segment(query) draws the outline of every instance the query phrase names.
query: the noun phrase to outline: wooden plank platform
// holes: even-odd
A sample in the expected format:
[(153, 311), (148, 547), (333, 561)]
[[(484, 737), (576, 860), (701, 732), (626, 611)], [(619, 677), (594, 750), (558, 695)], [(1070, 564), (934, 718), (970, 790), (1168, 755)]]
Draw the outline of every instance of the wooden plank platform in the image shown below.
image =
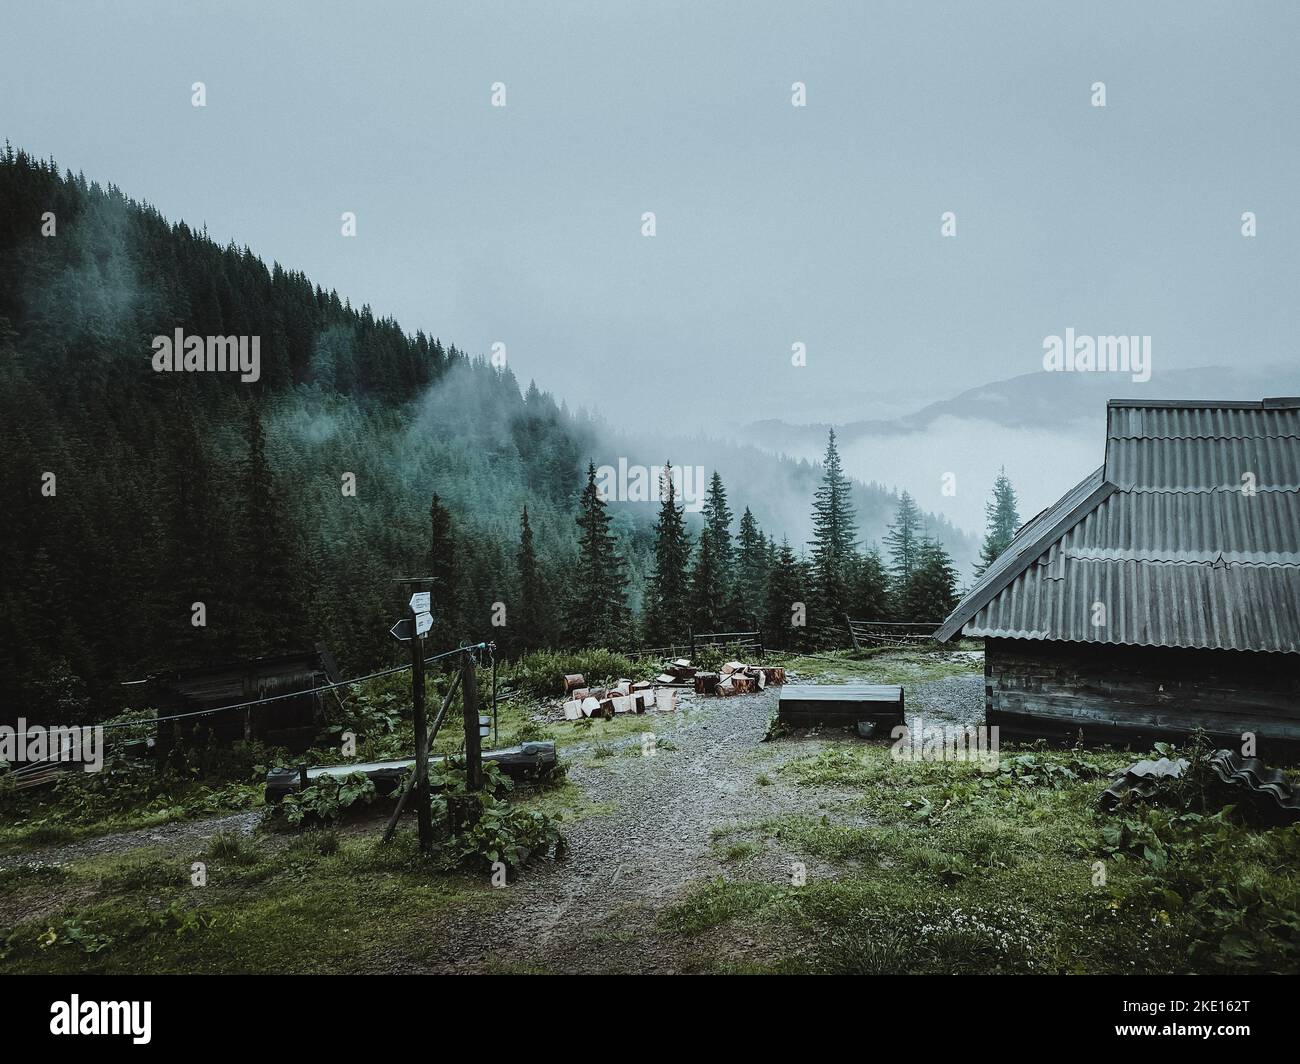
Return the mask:
[(861, 721), (890, 726), (904, 723), (904, 691), (902, 686), (855, 683), (840, 684), (787, 685), (781, 689), (778, 714), (783, 723), (796, 726), (823, 724), (852, 726)]

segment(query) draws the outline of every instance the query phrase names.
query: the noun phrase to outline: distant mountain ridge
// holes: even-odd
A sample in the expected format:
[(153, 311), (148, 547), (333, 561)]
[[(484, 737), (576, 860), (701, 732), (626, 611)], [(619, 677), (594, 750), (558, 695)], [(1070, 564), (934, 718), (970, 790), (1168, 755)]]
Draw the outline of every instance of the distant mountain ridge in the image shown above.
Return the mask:
[[(1103, 415), (1108, 398), (1211, 399), (1258, 399), (1266, 396), (1296, 394), (1300, 389), (1300, 370), (1281, 366), (1259, 371), (1214, 365), (1197, 368), (1156, 372), (1148, 383), (1134, 383), (1126, 375), (1109, 373), (1029, 373), (968, 389), (953, 397), (930, 403), (912, 413), (889, 419), (865, 419), (834, 426), (842, 440), (851, 441), (865, 437), (924, 432), (942, 417), (986, 422), (1013, 429), (1053, 429), (1072, 422), (1093, 420)], [(791, 424), (780, 419), (767, 419), (745, 425), (740, 437), (759, 446), (798, 454), (824, 439), (830, 424)]]

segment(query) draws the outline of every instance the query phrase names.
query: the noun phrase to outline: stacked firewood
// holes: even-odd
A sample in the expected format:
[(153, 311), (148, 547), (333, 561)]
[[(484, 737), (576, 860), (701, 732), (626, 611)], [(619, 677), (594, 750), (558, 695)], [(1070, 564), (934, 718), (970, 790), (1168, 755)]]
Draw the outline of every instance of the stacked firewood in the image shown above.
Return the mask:
[(676, 710), (676, 691), (658, 691), (651, 682), (620, 679), (613, 688), (587, 687), (581, 674), (571, 674), (564, 677), (566, 700), (564, 706), (564, 719), (573, 720), (595, 717), (609, 719), (618, 714), (632, 713), (639, 714), (652, 710), (660, 712)]

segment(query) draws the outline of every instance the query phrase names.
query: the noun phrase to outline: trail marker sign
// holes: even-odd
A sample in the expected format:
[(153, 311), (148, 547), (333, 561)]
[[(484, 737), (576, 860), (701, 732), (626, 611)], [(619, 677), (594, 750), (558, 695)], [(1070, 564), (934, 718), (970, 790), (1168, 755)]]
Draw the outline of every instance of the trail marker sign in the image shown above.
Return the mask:
[(415, 627), (416, 635), (422, 637), (432, 628), (432, 617), (430, 613), (426, 612), (418, 612), (415, 617)]
[(426, 614), (431, 612), (431, 592), (418, 592), (411, 595), (409, 606), (412, 612), (416, 614)]

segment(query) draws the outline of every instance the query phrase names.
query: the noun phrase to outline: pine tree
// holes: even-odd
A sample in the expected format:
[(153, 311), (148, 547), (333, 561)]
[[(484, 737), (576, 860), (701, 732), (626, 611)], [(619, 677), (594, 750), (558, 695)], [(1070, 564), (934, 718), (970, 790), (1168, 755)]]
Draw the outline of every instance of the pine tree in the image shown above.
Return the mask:
[(834, 433), (831, 429), (823, 464), (823, 480), (817, 491), (813, 507), (812, 574), (817, 627), (841, 623), (848, 603), (848, 586), (856, 539), (856, 521), (851, 499), (851, 484), (843, 472)]
[(515, 646), (520, 649), (531, 650), (550, 642), (550, 620), (547, 614), (545, 585), (538, 564), (527, 507), (521, 512), (521, 529), (517, 560), (520, 597), (515, 617), (511, 618)]
[(917, 560), (920, 513), (909, 492), (905, 491), (901, 495), (896, 518), (885, 537), (891, 558), (890, 574), (896, 589), (902, 589), (910, 579)]
[(919, 542), (912, 574), (902, 589), (901, 602), (902, 619), (913, 622), (942, 621), (955, 608), (957, 601), (955, 586), (956, 574), (950, 555), (938, 541), (926, 537)]
[(646, 639), (653, 645), (662, 645), (683, 640), (690, 625), (690, 583), (688, 577), (688, 566), (691, 550), (690, 536), (685, 526), (684, 506), (677, 503), (671, 464), (666, 462), (662, 481), (660, 513), (655, 528), (654, 565), (647, 591), (644, 626)]
[(799, 624), (800, 619), (806, 621), (806, 601), (803, 577), (799, 563), (788, 541), (784, 539), (769, 570), (768, 586), (765, 598), (765, 611), (763, 629), (765, 643), (781, 650), (805, 645), (807, 634), (806, 624)]
[(1004, 552), (1014, 536), (1020, 522), (1017, 497), (1010, 480), (1005, 473), (1005, 468), (1001, 468), (995, 481), (990, 501), (986, 505), (986, 533), (981, 550), (980, 562), (976, 570), (976, 577), (980, 576)]
[(766, 540), (750, 510), (747, 506), (740, 520), (737, 540), (736, 577), (732, 582), (732, 612), (745, 627), (761, 625), (765, 610), (765, 599), (768, 565)]
[(617, 548), (617, 541), (609, 528), (611, 517), (596, 485), (596, 470), (593, 461), (587, 470), (587, 484), (580, 497), (577, 521), (579, 529), (579, 551), (568, 605), (566, 635), (572, 644), (582, 647), (620, 647), (628, 634), (626, 595), (624, 584), (624, 562)]
[(733, 546), (730, 528), (733, 516), (728, 507), (726, 492), (721, 478), (718, 472), (714, 470), (702, 510), (704, 521), (711, 534), (713, 557), (719, 572), (728, 572), (733, 561)]
[(886, 620), (890, 612), (889, 581), (884, 565), (878, 550), (873, 546), (866, 554), (856, 558), (850, 590), (850, 613), (853, 618), (863, 620)]
[(739, 624), (734, 600), (729, 592), (729, 586), (734, 576), (735, 555), (731, 529), (733, 515), (728, 507), (725, 487), (719, 473), (714, 470), (702, 510), (705, 526), (710, 533), (714, 590), (713, 625), (730, 630)]
[(719, 598), (719, 572), (713, 530), (706, 526), (700, 533), (694, 568), (691, 575), (690, 602), (691, 628), (696, 632), (710, 633), (716, 631), (720, 621)]

